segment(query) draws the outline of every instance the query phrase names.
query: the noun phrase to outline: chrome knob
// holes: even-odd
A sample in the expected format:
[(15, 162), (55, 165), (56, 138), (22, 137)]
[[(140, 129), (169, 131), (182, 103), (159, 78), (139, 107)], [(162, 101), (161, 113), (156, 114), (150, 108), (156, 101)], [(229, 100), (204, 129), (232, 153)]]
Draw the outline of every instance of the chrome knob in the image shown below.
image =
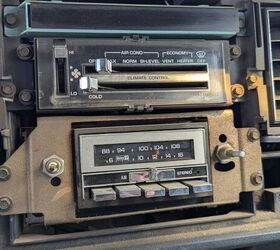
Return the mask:
[(100, 58), (102, 59), (95, 59), (95, 68), (96, 72), (100, 73), (101, 74), (108, 73), (112, 73), (112, 62), (109, 60), (105, 58)]
[(217, 147), (216, 154), (216, 156), (220, 162), (220, 163), (225, 164), (231, 161), (231, 158), (237, 157), (242, 158), (246, 157), (245, 156), (245, 152), (241, 150), (234, 150), (231, 145), (230, 146), (227, 142), (226, 144), (223, 144)]

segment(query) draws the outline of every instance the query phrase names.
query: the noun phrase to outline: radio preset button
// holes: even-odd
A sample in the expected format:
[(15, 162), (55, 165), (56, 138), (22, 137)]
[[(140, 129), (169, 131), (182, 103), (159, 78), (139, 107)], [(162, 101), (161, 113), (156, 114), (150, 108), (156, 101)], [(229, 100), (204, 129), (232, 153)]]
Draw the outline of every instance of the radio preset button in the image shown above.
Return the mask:
[(169, 196), (174, 196), (189, 195), (189, 187), (179, 182), (169, 182), (165, 183), (161, 183), (161, 187), (162, 186), (166, 189)]
[(138, 171), (140, 172), (130, 172), (129, 175), (129, 181), (132, 182), (143, 182), (147, 181), (151, 179), (151, 172), (149, 171), (140, 171), (142, 172)]
[(92, 195), (94, 201), (107, 201), (116, 200), (116, 192), (112, 189), (114, 188), (109, 187), (107, 188), (93, 188), (91, 189)]
[(157, 184), (143, 184), (138, 186), (143, 190), (144, 194), (145, 197), (148, 198), (161, 197), (165, 196), (165, 188)]
[(205, 181), (201, 180), (192, 180), (190, 181), (183, 181), (184, 184), (190, 187), (190, 188), (193, 193), (197, 193), (210, 192), (212, 191), (212, 184), (209, 183)]
[(141, 195), (141, 189), (135, 185), (126, 185), (122, 186), (116, 186), (115, 188), (120, 198), (125, 198), (136, 197), (140, 197)]
[(175, 169), (167, 169), (165, 170), (157, 170), (156, 175), (157, 180), (161, 181), (166, 180), (174, 179), (175, 177)]

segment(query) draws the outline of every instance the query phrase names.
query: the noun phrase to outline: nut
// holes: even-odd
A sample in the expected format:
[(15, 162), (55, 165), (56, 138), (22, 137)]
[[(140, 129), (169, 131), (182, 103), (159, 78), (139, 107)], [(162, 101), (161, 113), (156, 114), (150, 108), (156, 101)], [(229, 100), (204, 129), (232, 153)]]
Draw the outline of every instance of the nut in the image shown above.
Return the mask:
[(243, 97), (245, 93), (245, 89), (244, 86), (238, 83), (234, 84), (233, 84), (231, 88), (233, 96), (233, 97), (238, 98), (239, 98)]
[(220, 163), (224, 164), (228, 163), (233, 160), (231, 158), (235, 157), (244, 158), (245, 156), (245, 152), (241, 150), (235, 150), (227, 143), (217, 146), (216, 151), (216, 156)]
[(28, 60), (32, 58), (33, 56), (33, 49), (31, 45), (27, 44), (20, 44), (17, 48), (17, 50), (16, 50), (18, 58), (22, 60)]
[(253, 74), (249, 75), (248, 79), (250, 83), (256, 83), (258, 80), (258, 76), (256, 74)]
[(249, 86), (248, 88), (249, 90), (256, 89), (259, 81), (259, 76), (257, 74), (253, 73), (251, 74), (247, 77), (248, 84), (249, 82)]
[(0, 200), (0, 211), (6, 211), (10, 209), (12, 205), (12, 202), (10, 198), (6, 197), (1, 197)]
[(1, 166), (0, 169), (0, 181), (7, 181), (10, 177), (11, 173), (10, 169), (5, 166)]
[(260, 134), (259, 130), (255, 128), (251, 128), (250, 130), (249, 128), (247, 135), (248, 139), (252, 142), (256, 141), (260, 139)]
[(261, 185), (263, 182), (263, 175), (260, 173), (253, 173), (251, 176), (251, 181), (253, 185)]
[(58, 176), (62, 174), (64, 170), (64, 160), (60, 157), (56, 155), (53, 155), (44, 159), (42, 163), (43, 167), (43, 172), (47, 175), (52, 178)]
[(10, 28), (14, 28), (17, 24), (17, 16), (15, 14), (11, 13), (10, 13), (6, 15), (5, 16), (5, 21), (6, 25)]
[(6, 81), (8, 82), (2, 82), (0, 85), (0, 94), (5, 97), (12, 97), (14, 96), (16, 92), (16, 88), (14, 84), (12, 82)]
[(231, 56), (234, 58), (236, 58), (240, 57), (242, 53), (241, 48), (237, 45), (232, 45), (230, 49)]
[(32, 104), (33, 100), (33, 92), (30, 90), (23, 90), (19, 93), (18, 97), (21, 103), (25, 105), (27, 105)]

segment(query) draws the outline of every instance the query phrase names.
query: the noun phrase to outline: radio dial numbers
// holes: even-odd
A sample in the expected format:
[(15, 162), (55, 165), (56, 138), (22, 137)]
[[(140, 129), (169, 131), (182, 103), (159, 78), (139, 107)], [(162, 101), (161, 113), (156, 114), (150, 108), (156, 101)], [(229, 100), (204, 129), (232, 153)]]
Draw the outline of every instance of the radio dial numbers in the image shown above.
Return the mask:
[(193, 140), (182, 140), (178, 141), (169, 141), (157, 142), (135, 143), (120, 144), (102, 145), (95, 145), (95, 166), (114, 165), (140, 163), (155, 162), (159, 161), (180, 160), (184, 159), (185, 160), (194, 158), (193, 145)]

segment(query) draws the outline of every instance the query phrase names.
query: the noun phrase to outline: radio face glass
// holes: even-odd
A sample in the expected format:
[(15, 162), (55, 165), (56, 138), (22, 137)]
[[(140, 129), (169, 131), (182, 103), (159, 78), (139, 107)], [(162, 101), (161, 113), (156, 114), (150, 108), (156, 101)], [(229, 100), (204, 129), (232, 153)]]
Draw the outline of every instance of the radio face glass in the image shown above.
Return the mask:
[(193, 140), (178, 140), (174, 141), (167, 141), (145, 142), (134, 143), (118, 144), (96, 145), (94, 147), (94, 151), (95, 153), (94, 158), (95, 166), (122, 165), (126, 164), (143, 163), (158, 162), (182, 160), (187, 160), (194, 159), (194, 153)]
[(204, 147), (199, 148), (205, 139), (204, 131), (200, 129), (190, 129), (188, 130), (160, 131), (121, 133), (98, 134), (88, 135), (82, 135), (79, 137), (81, 150), (80, 149), (81, 159), (81, 168), (83, 173), (114, 170), (127, 169), (131, 168), (134, 169), (146, 167), (162, 167), (172, 165), (177, 166), (187, 164), (206, 164), (205, 150)]

